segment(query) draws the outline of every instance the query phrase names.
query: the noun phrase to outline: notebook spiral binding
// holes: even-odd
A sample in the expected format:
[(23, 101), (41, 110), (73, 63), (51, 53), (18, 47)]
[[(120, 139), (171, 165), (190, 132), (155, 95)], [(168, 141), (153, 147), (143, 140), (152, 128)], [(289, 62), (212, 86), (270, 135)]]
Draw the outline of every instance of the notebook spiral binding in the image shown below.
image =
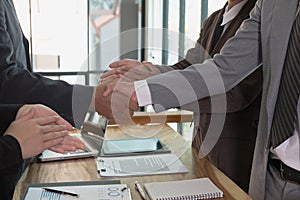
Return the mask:
[(191, 195), (175, 197), (158, 198), (155, 200), (200, 200), (204, 199), (219, 198), (223, 196), (222, 193), (218, 192), (214, 192), (216, 193), (208, 193), (195, 195)]

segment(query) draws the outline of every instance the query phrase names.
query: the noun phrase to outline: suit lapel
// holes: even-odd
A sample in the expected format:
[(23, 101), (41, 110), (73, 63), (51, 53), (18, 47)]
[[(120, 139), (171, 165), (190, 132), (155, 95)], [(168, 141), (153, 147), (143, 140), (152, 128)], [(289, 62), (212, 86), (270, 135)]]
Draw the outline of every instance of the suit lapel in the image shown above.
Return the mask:
[[(267, 105), (268, 115), (273, 116), (274, 108), (276, 101), (280, 82), (283, 65), (285, 60), (285, 56), (288, 44), (290, 33), (296, 16), (296, 12), (298, 7), (298, 0), (278, 0), (275, 4), (274, 11), (271, 23), (270, 45), (269, 49), (270, 53), (270, 65), (271, 77), (270, 83), (271, 87), (269, 89), (268, 94)], [(271, 123), (272, 117), (270, 117), (269, 123)]]
[(296, 14), (296, 13), (298, 6), (298, 0), (277, 0), (277, 2), (274, 9), (274, 12), (271, 24), (271, 59), (273, 63), (272, 62), (271, 70), (276, 72), (276, 74), (281, 73), (284, 61), (288, 43), (289, 39), (290, 32), (292, 28)]

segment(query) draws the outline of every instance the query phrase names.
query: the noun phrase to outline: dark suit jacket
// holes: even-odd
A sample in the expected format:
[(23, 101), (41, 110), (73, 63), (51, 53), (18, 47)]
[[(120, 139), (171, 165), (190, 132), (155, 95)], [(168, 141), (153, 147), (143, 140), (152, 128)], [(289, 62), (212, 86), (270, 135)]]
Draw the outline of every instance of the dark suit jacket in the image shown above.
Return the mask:
[[(251, 167), (258, 123), (261, 97), (262, 83), (262, 70), (259, 68), (239, 84), (228, 92), (226, 93), (227, 103), (226, 117), (224, 126), (220, 137), (217, 143), (212, 150), (207, 156), (211, 162), (239, 185), (243, 189), (247, 192), (250, 178)], [(214, 49), (210, 48), (218, 18), (225, 12), (225, 7), (215, 12), (204, 21), (200, 36), (195, 47), (189, 50), (185, 58), (170, 68), (182, 70), (193, 64), (201, 63), (206, 59), (211, 57), (217, 53), (219, 53), (225, 42), (235, 35), (243, 20), (249, 17), (249, 12), (254, 6), (256, 0), (248, 0), (239, 13), (231, 22), (218, 41)], [(200, 122), (195, 122), (195, 133), (192, 145), (199, 150), (202, 142), (207, 132), (212, 115), (223, 115), (220, 113), (211, 113), (211, 98), (207, 98), (199, 100), (200, 112)], [(163, 68), (158, 66), (161, 71), (168, 71), (169, 69)], [(199, 115), (199, 113), (194, 113), (194, 115)], [(217, 95), (212, 98), (218, 98)]]
[(21, 150), (20, 146), (18, 142), (14, 137), (10, 136), (3, 136), (6, 129), (7, 129), (11, 122), (15, 120), (15, 117), (21, 105), (8, 105), (0, 104), (0, 111), (1, 115), (0, 120), (0, 183), (1, 187), (0, 194), (0, 199), (7, 200), (11, 199), (12, 197), (15, 185), (22, 174), (23, 171), (27, 164), (27, 162), (23, 162)]
[(21, 30), (13, 4), (11, 0), (1, 0), (0, 3), (0, 103), (9, 104), (41, 103), (53, 109), (73, 124), (80, 127), (89, 106), (93, 91), (92, 87), (79, 86), (79, 85), (74, 86), (62, 81), (52, 80), (44, 77), (37, 73), (33, 73), (30, 63), (28, 43)]

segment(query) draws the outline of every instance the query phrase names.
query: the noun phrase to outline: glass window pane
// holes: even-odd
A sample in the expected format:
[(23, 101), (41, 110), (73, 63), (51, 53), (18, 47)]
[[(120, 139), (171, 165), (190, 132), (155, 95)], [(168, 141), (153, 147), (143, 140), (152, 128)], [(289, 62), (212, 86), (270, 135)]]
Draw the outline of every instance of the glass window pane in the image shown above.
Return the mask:
[(121, 5), (119, 0), (89, 0), (90, 4), (89, 25), (89, 35), (90, 49), (89, 47), (90, 55), (89, 54), (90, 62), (90, 70), (105, 70), (110, 63), (118, 58), (120, 53), (120, 43), (119, 39), (120, 29), (120, 7)]
[[(162, 20), (168, 13), (164, 13), (163, 6), (163, 0), (149, 1), (147, 3), (147, 27), (149, 27), (148, 35), (146, 43), (147, 46), (146, 59), (151, 62), (158, 64), (162, 63), (163, 38), (162, 33)], [(185, 19), (184, 24), (184, 42), (182, 42), (185, 54), (189, 48), (191, 48), (194, 46), (199, 36), (201, 29), (201, 1), (185, 0), (185, 11), (183, 14)], [(168, 26), (169, 33), (168, 36), (168, 64), (173, 64), (177, 62), (180, 49), (179, 50), (179, 46), (180, 38), (179, 40), (180, 20), (179, 18), (180, 14), (180, 0), (170, 0), (169, 3)], [(208, 0), (208, 15), (217, 10), (223, 7), (227, 0)]]
[(187, 0), (186, 0), (186, 4), (185, 21), (185, 36), (186, 40), (185, 45), (185, 50), (186, 52), (189, 48), (193, 47), (196, 41), (199, 37), (200, 32), (201, 28), (201, 1)]
[[(31, 0), (32, 43), (33, 64), (34, 70), (43, 71), (53, 70), (57, 71), (59, 69), (63, 71), (72, 71), (85, 70), (87, 69), (82, 69), (83, 65), (87, 58), (87, 2), (79, 0)], [(41, 62), (34, 62), (39, 61)]]

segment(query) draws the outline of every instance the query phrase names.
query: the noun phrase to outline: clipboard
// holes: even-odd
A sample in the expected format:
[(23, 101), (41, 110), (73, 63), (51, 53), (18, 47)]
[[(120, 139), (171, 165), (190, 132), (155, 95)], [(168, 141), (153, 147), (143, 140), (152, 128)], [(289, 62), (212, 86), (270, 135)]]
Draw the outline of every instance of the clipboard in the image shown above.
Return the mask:
[(164, 174), (187, 173), (188, 171), (187, 169), (175, 154), (164, 153), (166, 154), (155, 154), (133, 156), (113, 157), (98, 157), (96, 161), (97, 165), (97, 170), (100, 176), (105, 177), (117, 177), (136, 176), (155, 175)]
[[(82, 199), (96, 200), (104, 198), (104, 199), (125, 200), (131, 200), (131, 193), (129, 187), (125, 184), (121, 184), (119, 180), (109, 180), (105, 181), (95, 181), (73, 182), (47, 183), (33, 184), (27, 184), (25, 192), (21, 200), (37, 199), (50, 200), (54, 200), (58, 199), (63, 200), (73, 199), (84, 200)], [(62, 194), (53, 192), (49, 192), (44, 188), (51, 189), (61, 191), (68, 193), (79, 194), (76, 198)]]

